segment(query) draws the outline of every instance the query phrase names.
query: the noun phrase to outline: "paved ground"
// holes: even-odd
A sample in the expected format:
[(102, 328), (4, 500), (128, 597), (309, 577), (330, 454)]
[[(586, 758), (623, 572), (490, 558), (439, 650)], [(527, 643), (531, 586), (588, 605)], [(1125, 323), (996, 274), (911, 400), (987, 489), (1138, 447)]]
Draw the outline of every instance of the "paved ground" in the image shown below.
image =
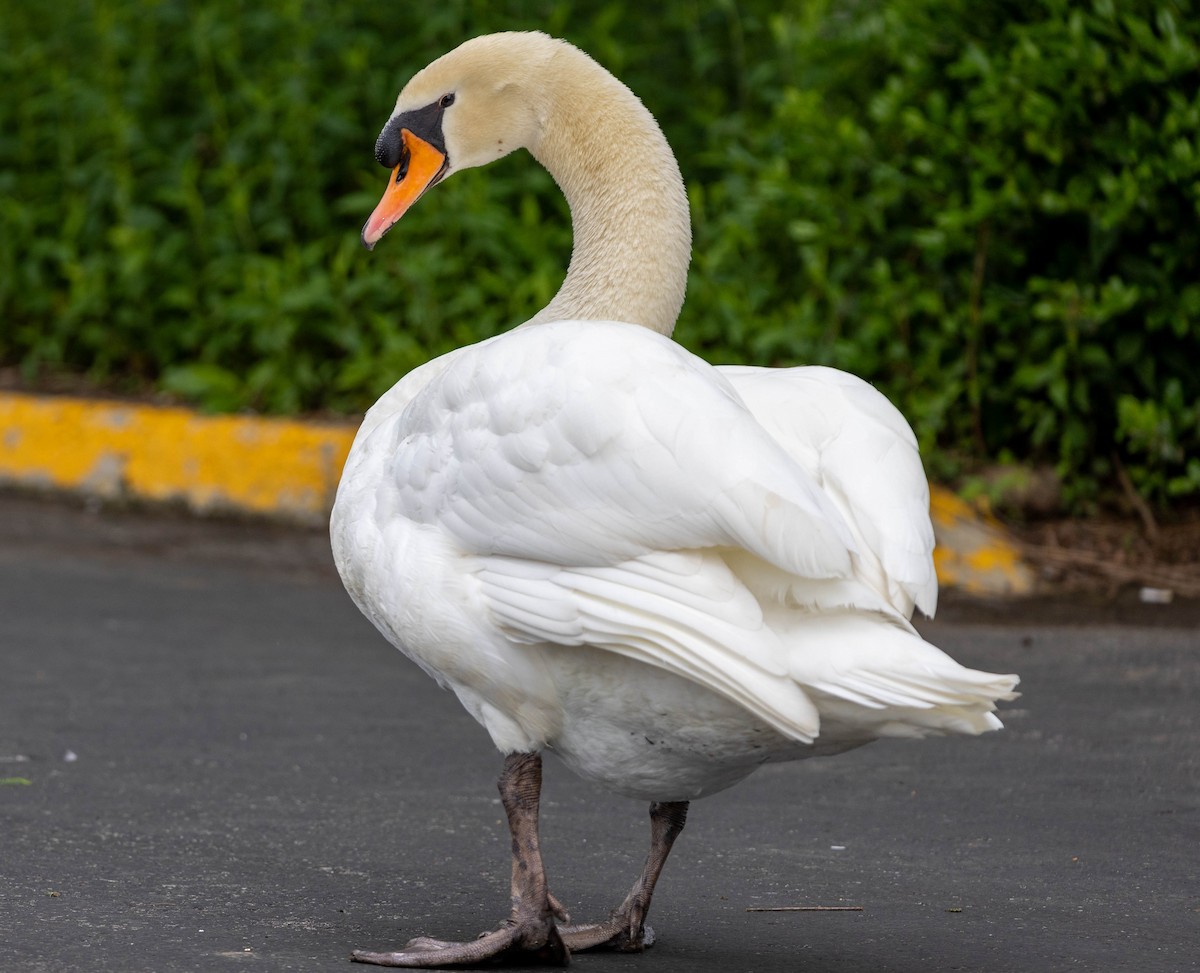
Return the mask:
[[(335, 581), (320, 534), (132, 515), (104, 515), (0, 496), (0, 821), (0, 971), (313, 971), (346, 969), (350, 948), (396, 945), (420, 931), (464, 937), (493, 924), (506, 909), (507, 846), (493, 784), (499, 763), (481, 729), (361, 620)], [(1200, 647), (1195, 606), (1148, 609), (1077, 600), (999, 609), (953, 603), (929, 636), (967, 663), (1023, 674), (1025, 695), (1007, 712), (1008, 731), (981, 739), (880, 744), (832, 760), (768, 769), (730, 792), (697, 803), (664, 877), (653, 913), (660, 944), (641, 957), (579, 956), (574, 965), (586, 971), (800, 971), (804, 973), (1200, 970)], [(580, 916), (599, 915), (623, 895), (645, 852), (645, 808), (583, 786), (551, 760), (546, 767), (545, 849), (556, 893)], [(755, 907), (862, 905), (862, 912), (748, 912)]]

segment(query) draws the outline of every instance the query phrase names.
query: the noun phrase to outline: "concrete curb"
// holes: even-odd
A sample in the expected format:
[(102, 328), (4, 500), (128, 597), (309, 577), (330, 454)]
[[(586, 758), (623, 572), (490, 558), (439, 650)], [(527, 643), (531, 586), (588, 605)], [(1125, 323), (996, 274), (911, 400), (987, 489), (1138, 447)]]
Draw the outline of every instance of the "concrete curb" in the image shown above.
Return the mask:
[(186, 409), (67, 397), (45, 397), (0, 391), (0, 483), (67, 492), (109, 500), (135, 500), (179, 504), (196, 513), (235, 512), (315, 524), (326, 518), (357, 426), (345, 424), (315, 423), (249, 416), (205, 416)]
[[(187, 409), (0, 391), (0, 484), (67, 492), (107, 500), (133, 500), (180, 505), (195, 513), (240, 513), (309, 524), (326, 521), (357, 425), (242, 416), (205, 416)], [(983, 517), (945, 489), (933, 487), (930, 507), (938, 542), (935, 559), (940, 583), (980, 595), (1026, 594), (1033, 589), (1033, 575), (1000, 525)]]
[(934, 553), (934, 561), (940, 585), (947, 587), (957, 587), (968, 593), (986, 595), (1024, 595), (1032, 593), (1035, 585), (1035, 573), (1021, 558), (1017, 544), (997, 521), (980, 513), (947, 489), (931, 485), (930, 507), (937, 544)]

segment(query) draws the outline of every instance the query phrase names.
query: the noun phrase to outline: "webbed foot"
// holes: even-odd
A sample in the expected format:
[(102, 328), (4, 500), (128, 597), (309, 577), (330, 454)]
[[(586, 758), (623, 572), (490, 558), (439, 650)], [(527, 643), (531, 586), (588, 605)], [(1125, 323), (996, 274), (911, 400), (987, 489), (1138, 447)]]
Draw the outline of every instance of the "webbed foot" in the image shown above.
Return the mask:
[(634, 932), (628, 917), (614, 916), (604, 922), (561, 927), (559, 931), (570, 952), (580, 952), (588, 950), (604, 950), (620, 952), (641, 952), (653, 945), (656, 937), (651, 926), (643, 924)]
[(426, 937), (419, 937), (409, 941), (402, 950), (391, 952), (355, 951), (351, 957), (355, 962), (402, 968), (435, 968), (492, 964), (567, 966), (569, 962), (569, 951), (552, 919), (514, 924), (507, 923), (498, 929), (483, 933), (476, 939), (465, 942), (444, 941)]

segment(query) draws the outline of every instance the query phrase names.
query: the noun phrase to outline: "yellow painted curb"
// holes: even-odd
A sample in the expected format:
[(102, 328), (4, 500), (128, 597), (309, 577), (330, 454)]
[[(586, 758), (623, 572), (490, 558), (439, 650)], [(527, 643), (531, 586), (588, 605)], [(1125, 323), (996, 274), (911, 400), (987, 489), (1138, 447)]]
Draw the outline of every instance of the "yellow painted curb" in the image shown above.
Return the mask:
[[(243, 416), (204, 416), (183, 408), (150, 406), (67, 397), (45, 397), (0, 391), (0, 483), (73, 492), (105, 499), (132, 499), (180, 504), (196, 512), (233, 511), (310, 523), (326, 521), (356, 426)], [(1033, 590), (1033, 575), (997, 523), (982, 516), (950, 492), (936, 487), (931, 490), (931, 511), (938, 543), (934, 556), (940, 583), (980, 594), (1022, 594)]]
[(931, 486), (931, 512), (937, 544), (933, 555), (940, 585), (960, 588), (970, 593), (992, 595), (1027, 594), (1033, 591), (1035, 578), (1033, 571), (1021, 559), (1018, 549), (997, 521), (980, 513), (947, 489)]
[(196, 512), (237, 511), (315, 523), (327, 516), (356, 427), (244, 416), (203, 416), (186, 409), (0, 392), (0, 482), (81, 493), (107, 499), (131, 499), (181, 503)]

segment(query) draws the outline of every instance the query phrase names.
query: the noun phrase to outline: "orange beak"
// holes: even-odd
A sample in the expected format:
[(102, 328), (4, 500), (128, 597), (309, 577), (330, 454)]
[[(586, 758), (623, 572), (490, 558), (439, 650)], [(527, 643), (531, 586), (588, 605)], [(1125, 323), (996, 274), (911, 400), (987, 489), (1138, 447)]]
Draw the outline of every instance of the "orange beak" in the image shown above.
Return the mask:
[(447, 155), (406, 128), (401, 134), (404, 148), (403, 157), (392, 173), (383, 196), (363, 227), (361, 240), (369, 251), (428, 188), (440, 179), (448, 166)]

